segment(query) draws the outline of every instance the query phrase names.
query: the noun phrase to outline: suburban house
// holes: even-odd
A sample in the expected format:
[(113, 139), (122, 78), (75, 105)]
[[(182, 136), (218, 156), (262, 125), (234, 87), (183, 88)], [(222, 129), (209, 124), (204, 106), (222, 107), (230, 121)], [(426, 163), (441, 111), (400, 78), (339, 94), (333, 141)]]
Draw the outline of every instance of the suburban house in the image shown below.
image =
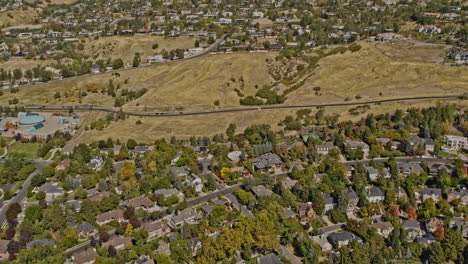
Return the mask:
[(203, 184), (201, 178), (195, 175), (190, 175), (181, 183), (186, 186), (191, 187), (195, 190), (196, 193), (201, 193), (203, 190)]
[(126, 237), (122, 236), (114, 235), (107, 241), (103, 243), (102, 242), (102, 247), (104, 247), (108, 248), (109, 246), (113, 246), (116, 250), (120, 250), (125, 248), (128, 246), (132, 245), (132, 238), (130, 237)]
[(59, 162), (55, 168), (55, 170), (56, 172), (64, 170), (71, 166), (71, 160), (67, 158), (68, 159), (65, 159)]
[(154, 194), (157, 195), (161, 195), (165, 198), (169, 197), (174, 195), (178, 197), (180, 201), (184, 199), (184, 194), (178, 190), (174, 188), (170, 189), (163, 188), (165, 189), (160, 189), (155, 191)]
[(377, 233), (386, 238), (391, 234), (394, 229), (393, 225), (389, 222), (378, 221), (369, 225), (367, 227), (374, 228), (377, 230)]
[(452, 189), (448, 191), (447, 196), (447, 202), (449, 202), (449, 203), (455, 200), (460, 200), (460, 204), (463, 205), (468, 205), (468, 190), (464, 188), (460, 190), (456, 190)]
[(417, 163), (397, 163), (397, 165), (399, 172), (403, 174), (408, 175), (411, 173), (413, 173), (420, 174), (423, 170), (423, 168)]
[(85, 237), (94, 236), (97, 232), (96, 228), (91, 224), (88, 222), (83, 222), (83, 223), (72, 225), (72, 226), (76, 228), (80, 235)]
[(242, 152), (243, 151), (232, 151), (227, 154), (228, 159), (233, 163), (237, 163), (241, 160)]
[(412, 147), (423, 146), (424, 146), (425, 151), (432, 152), (434, 151), (435, 143), (431, 138), (409, 137), (408, 142)]
[(124, 221), (123, 214), (123, 210), (117, 209), (96, 216), (96, 223), (100, 224), (98, 225), (103, 225), (108, 223), (112, 221), (122, 222)]
[(95, 157), (91, 159), (91, 160), (88, 164), (88, 168), (92, 169), (93, 170), (98, 171), (100, 170), (103, 163), (103, 158), (100, 156), (95, 156)]
[(462, 232), (462, 234), (464, 238), (468, 238), (468, 224), (467, 220), (463, 217), (455, 217), (450, 220), (449, 225), (448, 223), (449, 228), (456, 229)]
[(100, 192), (95, 194), (95, 195), (88, 197), (89, 200), (92, 201), (100, 202), (103, 198), (111, 196), (111, 193), (106, 191), (102, 192)]
[(144, 146), (138, 145), (140, 146), (136, 146), (132, 151), (131, 149), (131, 155), (136, 156), (143, 155), (147, 152), (151, 150), (150, 147), (146, 146), (142, 145)]
[(348, 188), (347, 193), (348, 191), (348, 211), (353, 211), (358, 208), (359, 197), (355, 191), (351, 188)]
[(258, 197), (265, 197), (270, 196), (274, 193), (271, 190), (262, 185), (259, 185), (252, 188), (252, 192)]
[(344, 144), (351, 149), (356, 149), (361, 148), (364, 154), (364, 156), (367, 156), (369, 154), (370, 148), (368, 144), (364, 142), (357, 141), (351, 140), (346, 140)]
[(366, 174), (370, 181), (376, 181), (380, 175), (384, 178), (388, 179), (391, 178), (391, 175), (388, 169), (389, 168), (385, 168), (377, 169), (371, 166), (368, 166), (364, 169), (366, 169)]
[(284, 264), (284, 262), (279, 259), (275, 254), (272, 253), (261, 257), (257, 257), (257, 264)]
[(324, 200), (325, 207), (325, 211), (328, 211), (337, 208), (338, 205), (337, 200), (336, 198), (327, 193), (322, 193)]
[(140, 209), (150, 213), (161, 210), (160, 209), (158, 205), (147, 197), (138, 197), (126, 201), (122, 204), (127, 207), (132, 207), (136, 209)]
[(141, 229), (142, 229), (148, 232), (148, 240), (156, 239), (157, 238), (163, 237), (169, 233), (170, 233), (170, 229), (168, 225), (165, 222), (161, 221), (155, 221), (153, 222), (143, 223), (141, 227)]
[(156, 55), (154, 56), (148, 56), (147, 58), (147, 62), (148, 64), (163, 63), (164, 61), (164, 59), (162, 55)]
[(394, 188), (394, 192), (395, 194), (397, 199), (407, 198), (408, 197), (407, 193), (405, 189), (401, 187), (396, 187)]
[(319, 245), (322, 251), (327, 253), (328, 252), (332, 251), (333, 247), (328, 241), (326, 236), (324, 235), (317, 235), (319, 236), (314, 236), (312, 237), (313, 241)]
[(184, 177), (190, 175), (190, 169), (186, 166), (176, 167), (174, 166), (169, 169), (171, 175), (179, 177)]
[(91, 264), (95, 263), (95, 260), (98, 255), (97, 254), (94, 248), (90, 247), (87, 247), (85, 250), (72, 254), (71, 259), (71, 263), (78, 264)]
[(300, 218), (302, 219), (312, 217), (315, 215), (315, 211), (314, 211), (312, 206), (312, 202), (308, 202), (297, 206), (297, 207), (296, 211)]
[(416, 237), (415, 242), (421, 244), (430, 244), (436, 241), (435, 237), (430, 233), (425, 233), (424, 235)]
[(283, 164), (283, 163), (280, 157), (276, 154), (269, 154), (271, 155), (266, 155), (256, 158), (252, 160), (253, 165), (256, 170), (263, 170), (273, 168), (280, 168)]
[(459, 136), (448, 135), (444, 137), (445, 143), (449, 148), (456, 151), (460, 149), (468, 149), (468, 138)]
[(330, 151), (334, 148), (334, 146), (332, 142), (326, 142), (324, 143), (316, 146), (316, 151), (317, 149), (318, 154), (324, 155), (328, 155)]
[(425, 187), (419, 192), (415, 192), (417, 198), (418, 197), (423, 201), (430, 198), (435, 201), (437, 201), (440, 199), (442, 199), (442, 190), (438, 188), (429, 188)]
[(63, 195), (64, 193), (64, 189), (57, 183), (47, 183), (43, 185), (38, 189), (38, 192), (43, 192), (47, 195), (46, 196), (45, 198), (47, 202), (51, 202), (56, 198)]
[(193, 209), (192, 208), (188, 208), (181, 211), (179, 211), (177, 215), (171, 217), (171, 219), (169, 223), (173, 228), (180, 226), (183, 224), (196, 224), (203, 217)]
[(347, 246), (350, 242), (355, 241), (362, 242), (362, 239), (356, 236), (354, 233), (350, 232), (336, 232), (329, 234), (327, 238), (330, 243), (331, 244), (336, 248), (342, 247), (343, 246)]
[(282, 187), (286, 190), (289, 190), (293, 188), (297, 182), (298, 181), (290, 178), (287, 178), (281, 181), (281, 183)]
[(372, 187), (366, 188), (367, 190), (367, 197), (370, 203), (371, 202), (375, 203), (379, 202), (383, 202), (385, 200), (385, 196), (383, 192), (380, 188), (374, 186)]
[(407, 240), (409, 241), (413, 241), (416, 237), (424, 235), (425, 232), (421, 229), (421, 225), (420, 225), (419, 221), (415, 220), (401, 220), (401, 226), (406, 229), (408, 235), (407, 236)]
[(71, 155), (73, 152), (76, 145), (73, 143), (67, 143), (62, 149), (62, 151), (61, 151), (63, 155)]
[(468, 64), (468, 51), (461, 51), (457, 52), (454, 52), (450, 54), (451, 59), (452, 59), (458, 64)]
[(432, 233), (436, 230), (438, 226), (444, 226), (444, 221), (438, 218), (434, 217), (431, 218), (425, 221), (424, 226), (426, 231)]

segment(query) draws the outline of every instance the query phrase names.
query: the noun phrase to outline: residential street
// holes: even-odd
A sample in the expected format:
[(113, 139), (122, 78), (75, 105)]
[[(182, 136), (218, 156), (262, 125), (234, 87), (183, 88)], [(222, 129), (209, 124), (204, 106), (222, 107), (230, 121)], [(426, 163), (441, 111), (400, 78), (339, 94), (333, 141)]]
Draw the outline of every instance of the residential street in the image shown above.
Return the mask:
[(41, 172), (42, 168), (46, 167), (49, 163), (48, 161), (44, 161), (34, 160), (33, 163), (36, 167), (36, 170), (32, 173), (30, 175), (25, 181), (23, 185), (12, 199), (8, 200), (10, 201), (2, 207), (0, 209), (0, 225), (3, 226), (6, 222), (6, 212), (11, 204), (18, 202), (23, 208), (23, 202), (26, 197), (32, 178), (37, 174)]

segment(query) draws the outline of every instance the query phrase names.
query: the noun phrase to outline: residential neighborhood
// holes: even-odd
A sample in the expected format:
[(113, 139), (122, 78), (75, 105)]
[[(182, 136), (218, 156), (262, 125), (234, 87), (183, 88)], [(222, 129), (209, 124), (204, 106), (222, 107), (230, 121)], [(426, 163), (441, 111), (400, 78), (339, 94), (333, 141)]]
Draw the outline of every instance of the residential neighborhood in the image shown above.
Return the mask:
[[(393, 113), (388, 122), (384, 115), (371, 117), (377, 125), (373, 128), (367, 127), (365, 121), (355, 124), (347, 122), (329, 126), (328, 132), (311, 136), (314, 132), (304, 129), (294, 136), (287, 137), (264, 132), (270, 129), (267, 125), (254, 126), (245, 131), (257, 133), (261, 141), (254, 141), (242, 132), (232, 134), (227, 138), (176, 140), (158, 140), (151, 144), (110, 140), (84, 144), (73, 144), (53, 138), (63, 138), (61, 130), (51, 137), (34, 139), (41, 144), (50, 144), (50, 149), (58, 149), (37, 173), (21, 156), (10, 156), (3, 164), (3, 184), (14, 183), (27, 178), (30, 184), (20, 201), (8, 203), (16, 194), (3, 187), (6, 196), (2, 212), (5, 216), (0, 250), (3, 258), (20, 262), (38, 250), (50, 252), (49, 263), (99, 263), (100, 259), (124, 260), (133, 263), (158, 263), (167, 259), (178, 263), (209, 260), (216, 262), (232, 258), (241, 263), (287, 263), (293, 261), (316, 263), (331, 261), (341, 263), (340, 258), (356, 259), (358, 251), (365, 252), (365, 246), (378, 247), (377, 241), (388, 248), (383, 251), (377, 249), (372, 254), (386, 260), (421, 261), (442, 257), (433, 255), (434, 245), (445, 247), (447, 239), (458, 242), (456, 251), (462, 253), (466, 244), (468, 226), (467, 215), (468, 194), (466, 183), (468, 168), (464, 136), (446, 135), (427, 128), (408, 127), (403, 137), (386, 138), (399, 122), (413, 122), (411, 113), (397, 114)], [(452, 106), (437, 106), (420, 112), (423, 117), (430, 112), (444, 112), (453, 117), (456, 113)], [(210, 166), (201, 173), (203, 159), (209, 152)], [(206, 253), (217, 247), (224, 255), (216, 256)], [(359, 136), (365, 129), (374, 136)], [(10, 133), (16, 126), (8, 126), (4, 133)], [(256, 238), (249, 244), (245, 244), (248, 237)], [(33, 144), (19, 136), (24, 144)], [(235, 247), (237, 251), (229, 251), (227, 247)], [(19, 166), (19, 170), (11, 170), (12, 166)], [(251, 245), (249, 249), (242, 249), (243, 245)], [(232, 238), (239, 241), (232, 245)]]

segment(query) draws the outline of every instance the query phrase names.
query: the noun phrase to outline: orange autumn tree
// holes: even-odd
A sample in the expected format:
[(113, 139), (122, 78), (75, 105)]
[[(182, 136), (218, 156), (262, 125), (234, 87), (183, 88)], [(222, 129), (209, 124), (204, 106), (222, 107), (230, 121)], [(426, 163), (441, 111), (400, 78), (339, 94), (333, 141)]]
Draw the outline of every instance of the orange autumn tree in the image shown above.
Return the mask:
[(397, 219), (400, 215), (399, 211), (399, 207), (392, 207), (391, 210), (391, 214), (393, 217), (397, 217)]
[(408, 219), (411, 220), (416, 220), (418, 218), (416, 210), (414, 207), (410, 206), (408, 209)]
[(434, 237), (439, 241), (443, 240), (445, 237), (445, 231), (443, 225), (438, 225), (435, 231), (434, 232)]

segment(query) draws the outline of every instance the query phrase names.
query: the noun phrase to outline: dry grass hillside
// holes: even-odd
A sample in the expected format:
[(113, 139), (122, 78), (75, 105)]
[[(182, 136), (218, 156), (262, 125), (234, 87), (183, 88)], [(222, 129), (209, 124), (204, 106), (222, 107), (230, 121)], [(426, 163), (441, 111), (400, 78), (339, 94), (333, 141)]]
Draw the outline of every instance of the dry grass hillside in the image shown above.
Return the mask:
[[(271, 63), (278, 53), (238, 53), (211, 55), (186, 61), (119, 72), (119, 75), (109, 74), (91, 76), (25, 88), (14, 94), (6, 93), (0, 97), (0, 104), (6, 104), (14, 97), (19, 98), (20, 104), (45, 105), (64, 105), (89, 104), (114, 106), (114, 98), (103, 92), (111, 79), (115, 85), (131, 90), (139, 90), (144, 88), (149, 91), (138, 99), (130, 101), (123, 106), (124, 110), (141, 111), (171, 111), (182, 108), (182, 111), (207, 110), (213, 109), (215, 100), (221, 104), (215, 108), (229, 108), (240, 107), (239, 102), (240, 96), (254, 95), (259, 87), (277, 82), (271, 75), (271, 71), (277, 62)], [(306, 72), (288, 85), (302, 84), (287, 95), (286, 105), (301, 104), (338, 103), (348, 100), (365, 100), (409, 96), (459, 94), (467, 91), (468, 71), (466, 67), (445, 66), (439, 63), (445, 55), (444, 47), (406, 42), (391, 44), (372, 44), (361, 41), (362, 49), (357, 52), (332, 55), (321, 58), (316, 68), (306, 68)], [(294, 65), (287, 64), (283, 72), (294, 71)], [(55, 92), (60, 92), (62, 96), (58, 99), (54, 98)], [(86, 91), (87, 95), (80, 99), (78, 95)], [(290, 88), (282, 84), (281, 91)]]
[[(101, 131), (95, 130), (84, 131), (83, 127), (100, 118), (105, 118), (106, 114), (94, 112), (90, 113), (81, 113), (84, 124), (77, 134), (74, 140), (78, 142), (90, 142), (101, 139), (105, 140), (110, 137), (116, 139), (126, 140), (132, 138), (143, 143), (151, 142), (164, 137), (168, 139), (172, 136), (186, 139), (192, 136), (212, 136), (219, 133), (225, 133), (229, 123), (233, 123), (237, 125), (237, 131), (242, 131), (247, 127), (254, 124), (270, 124), (274, 130), (280, 130), (285, 127), (278, 127), (279, 122), (289, 115), (295, 116), (298, 109), (284, 109), (280, 110), (262, 110), (245, 112), (216, 114), (193, 116), (167, 117), (148, 117), (144, 118), (136, 117), (130, 117), (123, 121), (113, 122)], [(398, 108), (405, 110), (411, 107), (427, 107), (437, 104), (438, 100), (389, 103), (377, 105), (371, 105), (370, 109), (358, 115), (351, 115), (349, 112), (350, 107), (329, 107), (325, 108), (326, 114), (339, 114), (341, 120), (351, 120), (356, 121), (370, 113), (378, 114), (382, 113), (393, 112)], [(451, 100), (444, 100), (443, 103), (455, 103), (461, 107), (468, 107), (467, 101)], [(313, 108), (313, 112), (318, 111)]]
[(17, 26), (22, 25), (33, 24), (34, 20), (39, 18), (38, 13), (37, 15), (37, 10), (27, 7), (26, 9), (20, 8), (15, 10), (11, 10), (6, 12), (1, 12), (0, 15), (0, 26), (3, 27)]
[[(0, 104), (5, 104), (14, 97), (19, 98), (21, 104), (46, 105), (67, 105), (80, 104), (77, 95), (79, 91), (86, 91), (91, 88), (99, 90), (106, 88), (110, 80), (124, 88), (135, 90), (145, 88), (149, 90), (144, 96), (125, 105), (124, 109), (137, 110), (150, 109), (171, 110), (178, 106), (187, 109), (212, 109), (214, 100), (220, 100), (221, 107), (234, 107), (239, 105), (239, 98), (234, 89), (242, 89), (247, 95), (255, 92), (255, 85), (270, 84), (272, 80), (267, 71), (266, 58), (273, 59), (277, 53), (242, 53), (240, 54), (210, 55), (195, 59), (163, 65), (159, 65), (120, 72), (120, 76), (109, 74), (98, 75), (29, 87), (20, 89), (18, 93), (13, 94), (7, 93), (0, 97)], [(92, 104), (113, 106), (114, 98), (99, 92), (94, 93), (88, 92), (88, 96), (82, 97), (81, 104)], [(68, 99), (64, 96), (59, 99), (54, 99), (55, 92), (68, 93)], [(241, 88), (240, 77), (244, 80), (244, 89)]]
[[(357, 96), (367, 99), (427, 95), (442, 95), (450, 93), (462, 93), (468, 91), (468, 69), (464, 67), (455, 67), (438, 64), (445, 55), (444, 49), (440, 47), (403, 42), (392, 45), (388, 44), (371, 44), (362, 42), (363, 49), (354, 53), (348, 52), (323, 58), (319, 62), (320, 66), (314, 70), (315, 74), (305, 81), (303, 86), (288, 96), (287, 104), (303, 104), (317, 102), (342, 102), (347, 98), (353, 100)], [(320, 87), (320, 96), (315, 95), (314, 87)]]
[[(191, 37), (165, 38), (161, 36), (151, 36), (144, 35), (140, 36), (123, 36), (103, 37), (96, 40), (86, 40), (83, 55), (88, 56), (94, 59), (103, 59), (120, 57), (127, 62), (132, 62), (135, 53), (140, 53), (144, 61), (149, 56), (154, 55), (164, 49), (168, 50), (180, 48), (193, 48), (197, 38)], [(152, 49), (153, 44), (158, 44), (158, 49)]]

